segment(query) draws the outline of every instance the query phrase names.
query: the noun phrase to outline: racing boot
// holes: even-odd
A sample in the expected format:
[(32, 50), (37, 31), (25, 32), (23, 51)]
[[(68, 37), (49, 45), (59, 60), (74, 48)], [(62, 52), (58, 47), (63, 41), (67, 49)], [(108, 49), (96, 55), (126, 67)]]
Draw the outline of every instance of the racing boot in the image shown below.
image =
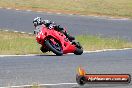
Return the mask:
[(73, 41), (72, 40), (72, 44), (75, 45), (76, 45), (77, 48), (82, 49), (83, 48), (79, 42)]
[(56, 31), (59, 31), (65, 35), (71, 42), (76, 39), (75, 38), (75, 37), (72, 36), (68, 33), (66, 33), (68, 32), (64, 30), (62, 26), (61, 28), (60, 24), (59, 26), (57, 26), (54, 28), (58, 30)]
[(66, 32), (64, 32), (65, 36), (70, 40), (71, 43), (74, 39), (75, 41), (75, 37), (73, 36), (72, 36)]
[(49, 51), (49, 50), (45, 48), (42, 46), (41, 45), (40, 50), (44, 53), (45, 53)]

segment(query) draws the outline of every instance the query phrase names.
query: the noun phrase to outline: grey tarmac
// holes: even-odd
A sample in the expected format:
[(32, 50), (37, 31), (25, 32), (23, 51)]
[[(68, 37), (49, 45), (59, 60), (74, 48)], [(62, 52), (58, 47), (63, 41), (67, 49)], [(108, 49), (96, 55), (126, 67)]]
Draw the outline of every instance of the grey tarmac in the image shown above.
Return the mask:
[[(1, 57), (0, 60), (0, 85), (1, 87), (6, 86), (13, 86), (26, 85), (30, 85), (34, 83), (44, 84), (48, 84), (67, 83), (76, 83), (75, 76), (76, 76), (77, 68), (80, 66), (84, 68), (89, 73), (100, 73), (104, 74), (111, 73), (115, 74), (120, 73), (127, 73), (132, 75), (132, 58), (131, 60), (132, 54), (132, 49), (130, 50), (114, 51), (110, 51), (91, 53), (86, 53), (80, 56), (77, 56), (72, 54), (61, 56), (47, 55), (29, 56), (25, 57), (27, 56), (3, 57)], [(101, 85), (95, 84), (97, 85), (90, 85), (89, 84), (90, 88), (101, 88), (104, 86), (104, 87), (113, 88), (131, 88), (132, 86), (130, 85), (121, 85)], [(50, 85), (44, 87), (51, 88), (70, 88), (78, 86), (74, 84), (75, 85)], [(85, 88), (89, 85), (87, 85), (83, 87), (78, 87), (81, 88)]]
[(119, 20), (107, 18), (99, 17), (84, 16), (74, 15), (57, 14), (42, 12), (24, 11), (20, 10), (4, 9), (0, 9), (0, 28), (6, 28), (13, 31), (17, 31), (33, 33), (33, 29), (34, 29), (32, 22), (35, 17), (39, 16), (43, 18), (44, 19), (48, 19), (54, 21), (59, 24), (63, 26), (68, 28), (69, 33), (74, 34), (72, 35), (87, 34), (94, 35), (98, 35), (106, 37), (114, 37), (126, 39), (132, 41), (132, 20)]

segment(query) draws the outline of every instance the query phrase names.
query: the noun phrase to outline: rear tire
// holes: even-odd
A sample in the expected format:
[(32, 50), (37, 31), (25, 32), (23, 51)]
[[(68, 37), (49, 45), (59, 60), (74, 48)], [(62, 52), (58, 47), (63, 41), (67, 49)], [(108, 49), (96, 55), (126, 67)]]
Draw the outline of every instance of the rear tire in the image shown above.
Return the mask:
[(63, 52), (58, 50), (54, 48), (50, 42), (50, 40), (46, 40), (45, 43), (45, 44), (49, 49), (51, 51), (57, 55), (58, 56), (62, 56), (63, 54)]

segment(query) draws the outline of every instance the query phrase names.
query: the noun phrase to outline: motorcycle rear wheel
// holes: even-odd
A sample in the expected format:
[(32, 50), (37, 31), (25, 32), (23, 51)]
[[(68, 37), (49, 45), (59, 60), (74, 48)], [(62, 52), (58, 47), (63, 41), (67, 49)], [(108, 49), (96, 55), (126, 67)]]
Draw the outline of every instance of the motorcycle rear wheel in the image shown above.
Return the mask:
[(53, 46), (54, 45), (50, 43), (53, 41), (47, 40), (46, 39), (45, 44), (49, 49), (51, 51), (58, 56), (62, 56), (63, 55), (63, 51), (62, 50), (58, 50)]

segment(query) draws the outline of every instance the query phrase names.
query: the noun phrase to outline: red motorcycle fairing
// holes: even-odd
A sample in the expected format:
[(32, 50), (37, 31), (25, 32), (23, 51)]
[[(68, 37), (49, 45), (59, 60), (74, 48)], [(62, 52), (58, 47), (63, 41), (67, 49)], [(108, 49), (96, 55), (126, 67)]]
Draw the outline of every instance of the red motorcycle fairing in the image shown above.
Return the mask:
[[(63, 52), (63, 54), (70, 53), (74, 53), (75, 49), (76, 51), (76, 46), (71, 44), (71, 43), (66, 37), (64, 34), (53, 29), (48, 29), (44, 26), (46, 25), (42, 25), (41, 31), (36, 35), (36, 38), (37, 42), (43, 46), (44, 42), (50, 37), (52, 37), (52, 38), (57, 40), (57, 42), (58, 40), (61, 45)], [(53, 40), (50, 41), (55, 42)]]

